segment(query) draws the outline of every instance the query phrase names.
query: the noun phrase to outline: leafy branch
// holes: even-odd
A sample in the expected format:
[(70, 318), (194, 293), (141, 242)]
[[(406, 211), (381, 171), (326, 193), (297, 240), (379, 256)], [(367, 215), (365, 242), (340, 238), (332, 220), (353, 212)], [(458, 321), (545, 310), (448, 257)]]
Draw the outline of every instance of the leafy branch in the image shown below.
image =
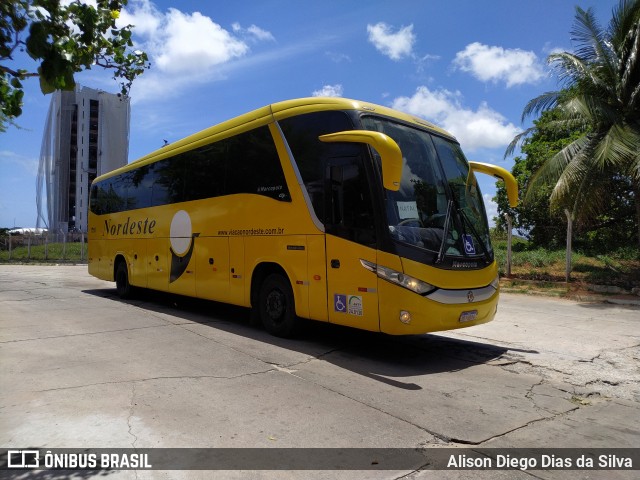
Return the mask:
[[(76, 0), (67, 5), (62, 5), (59, 0), (14, 0), (0, 4), (0, 131), (5, 131), (7, 125), (22, 114), (23, 81), (31, 77), (38, 77), (41, 91), (45, 94), (58, 90), (72, 90), (75, 86), (74, 74), (97, 66), (113, 72), (113, 78), (119, 83), (121, 94), (128, 95), (134, 79), (150, 67), (146, 52), (133, 49), (132, 24), (123, 27), (116, 25), (121, 11), (128, 0), (97, 0), (95, 7)], [(17, 52), (25, 53), (36, 63), (33, 71), (12, 67)]]

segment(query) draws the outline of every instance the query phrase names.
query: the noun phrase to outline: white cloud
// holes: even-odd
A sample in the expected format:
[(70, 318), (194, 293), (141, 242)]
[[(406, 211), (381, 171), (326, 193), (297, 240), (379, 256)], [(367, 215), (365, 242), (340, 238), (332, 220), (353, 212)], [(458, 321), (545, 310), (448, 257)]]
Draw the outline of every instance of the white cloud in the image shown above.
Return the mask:
[(421, 73), (425, 71), (427, 66), (434, 62), (438, 61), (441, 57), (437, 55), (427, 54), (423, 56), (415, 58), (415, 62), (417, 67), (417, 73)]
[(0, 152), (0, 162), (5, 166), (11, 164), (20, 168), (21, 168), (28, 173), (35, 176), (38, 172), (39, 163), (39, 159), (28, 157), (12, 151), (4, 150)]
[(271, 33), (256, 26), (252, 24), (248, 29), (248, 32), (253, 35), (257, 39), (263, 41), (275, 41), (274, 37)]
[(572, 52), (572, 48), (565, 48), (557, 46), (552, 46), (551, 42), (546, 42), (541, 51), (548, 55), (560, 53), (565, 52)]
[(351, 59), (349, 55), (343, 53), (330, 51), (328, 51), (324, 53), (330, 60), (336, 63), (347, 62), (351, 63)]
[(273, 35), (254, 24), (245, 29), (238, 24), (234, 24), (231, 31), (225, 29), (207, 16), (199, 12), (187, 13), (171, 7), (164, 14), (149, 0), (134, 0), (122, 11), (118, 23), (119, 27), (129, 24), (135, 25), (133, 30), (135, 46), (147, 52), (152, 68), (134, 82), (132, 98), (136, 101), (176, 92), (195, 83), (202, 83), (220, 76), (219, 70), (222, 66), (247, 55), (251, 49), (245, 40), (250, 40), (254, 43), (274, 40)]
[(320, 90), (316, 90), (312, 92), (312, 96), (317, 97), (321, 96), (324, 97), (342, 97), (343, 93), (343, 88), (341, 84), (337, 84), (333, 85), (327, 85), (323, 86)]
[(383, 22), (380, 22), (374, 25), (367, 25), (367, 30), (369, 35), (368, 39), (376, 48), (379, 51), (393, 60), (397, 61), (405, 57), (412, 55), (412, 51), (416, 38), (413, 32), (413, 25), (402, 27), (394, 34), (392, 27)]
[(251, 39), (255, 41), (275, 41), (275, 38), (272, 33), (261, 28), (253, 24), (247, 28), (243, 28), (237, 21), (232, 26), (233, 31), (238, 34), (242, 35)]
[(490, 81), (495, 82), (504, 81), (508, 87), (529, 83), (535, 83), (544, 77), (545, 73), (542, 64), (534, 52), (517, 49), (505, 49), (501, 47), (484, 45), (477, 41), (466, 46), (464, 50), (457, 53), (453, 63), (463, 71), (470, 73), (476, 78), (485, 82)]
[(163, 14), (157, 10), (154, 4), (147, 0), (138, 0), (131, 2), (131, 8), (127, 7), (122, 9), (118, 20), (117, 25), (121, 27), (125, 25), (134, 25), (134, 35), (139, 36), (147, 37), (153, 35), (157, 32), (163, 19)]
[(249, 48), (244, 42), (236, 38), (209, 18), (197, 12), (186, 14), (171, 7), (164, 18), (164, 27), (160, 31), (155, 39), (158, 44), (152, 45), (151, 52), (159, 69), (166, 72), (177, 72), (186, 73), (197, 72), (242, 56), (248, 52)]
[(420, 86), (412, 97), (397, 97), (392, 104), (393, 108), (427, 119), (442, 127), (454, 135), (465, 149), (471, 151), (481, 148), (497, 148), (506, 146), (520, 130), (499, 113), (489, 108), (488, 104), (482, 103), (476, 111), (464, 107), (461, 103), (461, 94), (452, 92), (444, 89), (432, 91), (425, 86)]

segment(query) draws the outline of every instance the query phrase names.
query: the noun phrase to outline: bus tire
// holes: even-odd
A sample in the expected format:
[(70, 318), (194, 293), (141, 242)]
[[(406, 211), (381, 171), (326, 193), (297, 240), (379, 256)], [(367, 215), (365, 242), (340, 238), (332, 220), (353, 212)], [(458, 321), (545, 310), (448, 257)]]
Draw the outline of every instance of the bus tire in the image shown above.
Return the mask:
[(121, 299), (126, 299), (131, 297), (132, 293), (132, 287), (128, 279), (128, 271), (127, 266), (125, 261), (121, 261), (117, 264), (115, 276), (116, 288), (118, 295)]
[(275, 273), (266, 277), (262, 283), (260, 288), (258, 306), (258, 310), (260, 318), (265, 329), (272, 335), (285, 338), (293, 336), (297, 331), (300, 324), (295, 313), (295, 306), (293, 292), (290, 284), (287, 278), (280, 274)]

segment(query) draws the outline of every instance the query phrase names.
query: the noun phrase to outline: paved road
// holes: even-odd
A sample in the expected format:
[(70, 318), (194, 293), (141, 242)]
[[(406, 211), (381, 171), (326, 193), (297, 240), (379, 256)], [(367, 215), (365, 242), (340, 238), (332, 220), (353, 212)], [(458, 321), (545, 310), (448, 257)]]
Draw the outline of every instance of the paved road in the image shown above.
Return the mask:
[[(246, 309), (147, 292), (131, 302), (117, 299), (113, 284), (90, 277), (83, 266), (26, 266), (0, 265), (0, 446), (57, 448), (100, 447), (443, 447), (640, 447), (640, 308), (504, 294), (495, 322), (454, 332), (410, 337), (389, 337), (321, 324), (310, 325), (302, 339), (279, 340), (250, 325)], [(634, 472), (516, 471), (505, 472), (409, 471), (315, 472), (317, 478), (635, 478)], [(203, 472), (117, 471), (108, 478), (210, 478)], [(307, 478), (310, 472), (217, 472), (218, 478)], [(33, 478), (58, 478), (49, 471)]]

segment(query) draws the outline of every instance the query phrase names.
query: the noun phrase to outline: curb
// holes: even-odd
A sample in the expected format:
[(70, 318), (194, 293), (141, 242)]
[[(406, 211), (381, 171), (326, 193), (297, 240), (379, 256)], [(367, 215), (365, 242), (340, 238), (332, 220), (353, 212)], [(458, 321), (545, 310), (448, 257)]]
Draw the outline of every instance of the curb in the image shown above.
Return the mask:
[(566, 283), (562, 282), (549, 282), (511, 278), (505, 279), (501, 278), (501, 290), (506, 293), (525, 294), (532, 294), (529, 292), (522, 292), (515, 288), (509, 288), (512, 281), (524, 284), (528, 284), (535, 287), (538, 284), (553, 285), (559, 290), (565, 290), (565, 293), (558, 295), (552, 295), (545, 291), (545, 288), (542, 288), (534, 294), (553, 297), (559, 297), (579, 302), (584, 302), (605, 303), (629, 306), (640, 306), (640, 296), (629, 294), (620, 294), (614, 295), (592, 291), (591, 293), (583, 292), (576, 292), (566, 289)]
[(631, 295), (618, 295), (616, 296), (611, 296), (605, 297), (605, 302), (608, 303), (622, 305), (629, 305), (640, 306), (640, 297), (635, 296)]

